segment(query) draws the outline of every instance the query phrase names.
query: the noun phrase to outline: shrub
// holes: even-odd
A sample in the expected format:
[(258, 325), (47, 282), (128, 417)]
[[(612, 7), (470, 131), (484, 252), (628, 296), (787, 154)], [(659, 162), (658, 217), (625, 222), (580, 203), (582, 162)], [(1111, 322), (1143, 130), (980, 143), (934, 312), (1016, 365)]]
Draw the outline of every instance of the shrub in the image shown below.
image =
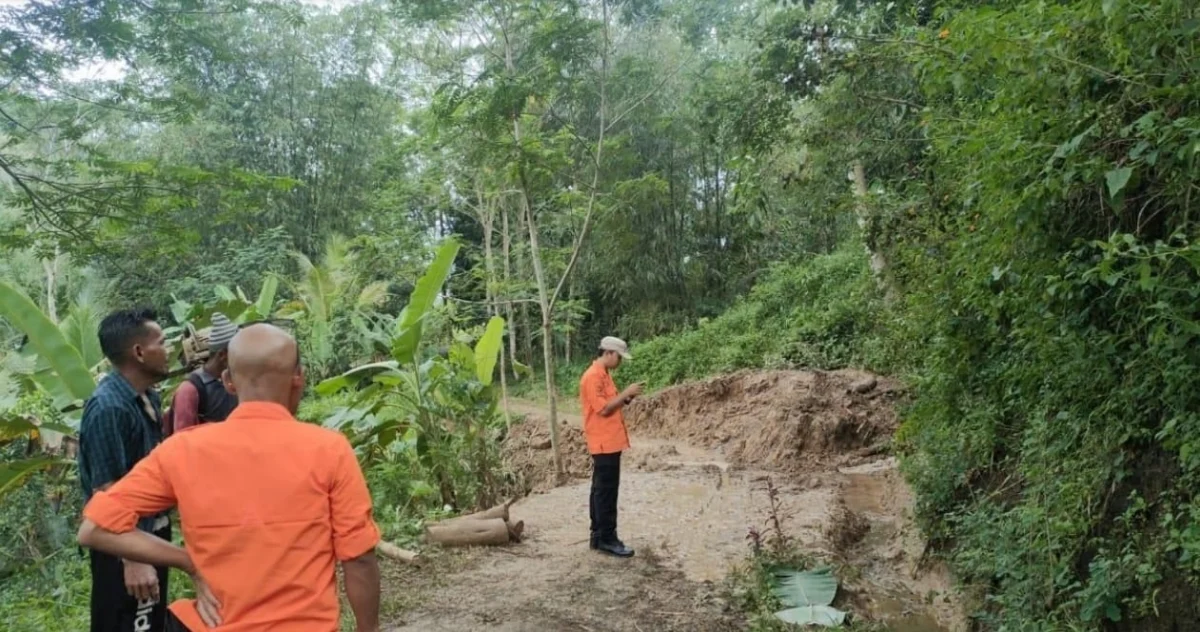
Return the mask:
[(635, 360), (621, 368), (623, 381), (644, 381), (653, 388), (745, 368), (787, 368), (806, 367), (830, 369), (869, 364), (867, 353), (878, 345), (873, 341), (880, 333), (882, 305), (862, 247), (849, 246), (833, 253), (773, 266), (749, 293), (721, 315), (689, 329), (634, 345)]

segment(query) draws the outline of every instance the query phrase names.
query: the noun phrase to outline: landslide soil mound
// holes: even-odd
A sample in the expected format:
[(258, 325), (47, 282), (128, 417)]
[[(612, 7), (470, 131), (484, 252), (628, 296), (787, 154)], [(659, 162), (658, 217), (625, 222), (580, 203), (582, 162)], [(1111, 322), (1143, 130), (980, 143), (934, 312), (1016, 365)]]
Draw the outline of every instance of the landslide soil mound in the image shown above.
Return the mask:
[(898, 382), (853, 369), (829, 372), (779, 371), (757, 372), (745, 371), (669, 388), (633, 403), (625, 414), (631, 435), (685, 441), (689, 444), (721, 451), (733, 465), (794, 472), (846, 461), (866, 454), (889, 440), (897, 426), (895, 403), (903, 395)]
[[(517, 475), (519, 484), (527, 491), (542, 491), (558, 486), (555, 474), (549, 427), (544, 414), (531, 412), (511, 426), (503, 445), (503, 454), (509, 466)], [(591, 464), (585, 441), (578, 423), (574, 423), (571, 415), (563, 414), (559, 426), (559, 437), (565, 472), (568, 478), (588, 478), (591, 473)]]

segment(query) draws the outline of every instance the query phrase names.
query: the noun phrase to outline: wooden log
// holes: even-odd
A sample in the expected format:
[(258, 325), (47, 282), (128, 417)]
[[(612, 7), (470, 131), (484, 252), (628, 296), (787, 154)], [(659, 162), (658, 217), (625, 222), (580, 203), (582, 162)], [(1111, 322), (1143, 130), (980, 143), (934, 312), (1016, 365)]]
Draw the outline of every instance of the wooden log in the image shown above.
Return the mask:
[(404, 549), (386, 541), (380, 541), (376, 548), (378, 552), (388, 558), (404, 562), (409, 564), (418, 565), (421, 561), (418, 553)]
[(504, 519), (496, 518), (492, 519), (477, 519), (431, 524), (426, 527), (426, 541), (444, 546), (483, 546), (508, 544), (510, 539), (509, 527)]
[(515, 523), (506, 523), (509, 533), (510, 541), (517, 543), (521, 542), (523, 536), (524, 522), (522, 521), (518, 521)]
[(504, 503), (480, 512), (473, 513), (468, 515), (460, 516), (435, 523), (440, 526), (454, 524), (464, 521), (473, 520), (480, 520), (501, 519), (505, 521), (510, 520), (509, 507), (516, 502), (515, 498)]

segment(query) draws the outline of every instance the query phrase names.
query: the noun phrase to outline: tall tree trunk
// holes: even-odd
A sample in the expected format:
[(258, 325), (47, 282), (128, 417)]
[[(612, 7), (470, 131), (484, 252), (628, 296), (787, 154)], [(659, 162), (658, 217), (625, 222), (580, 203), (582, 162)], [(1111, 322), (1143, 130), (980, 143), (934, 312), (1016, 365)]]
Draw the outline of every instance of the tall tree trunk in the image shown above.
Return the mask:
[(526, 365), (531, 367), (535, 365), (533, 357), (533, 343), (532, 336), (533, 328), (531, 324), (530, 310), (527, 303), (521, 305), (520, 314), (522, 334), (521, 343), (521, 350), (522, 356)]
[[(491, 316), (500, 316), (499, 298), (496, 291), (496, 274), (492, 243), (494, 230), (494, 215), (492, 206), (485, 199), (481, 183), (477, 183), (476, 195), (478, 212), (483, 232), (483, 238), (486, 278), (485, 283), (485, 298)], [(502, 405), (506, 429), (510, 428), (510, 418), (508, 398), (504, 348), (502, 343), (500, 351), (500, 364), (499, 369), (501, 385)]]
[[(512, 280), (511, 257), (511, 236), (509, 222), (508, 204), (501, 205), (502, 237), (502, 248), (504, 271), (504, 283), (506, 288), (510, 288)], [(511, 296), (506, 296), (505, 309), (507, 322), (509, 323), (508, 342), (509, 357), (514, 379), (518, 378), (515, 361), (517, 356), (517, 333)]]
[[(556, 474), (561, 477), (564, 473), (557, 418), (552, 329), (552, 300), (541, 262), (538, 229), (532, 213), (528, 192), (528, 187), (523, 170), (519, 169), (522, 193), (521, 197), (531, 249), (531, 260), (538, 291), (539, 305), (542, 317), (542, 337), (544, 377), (548, 400), (550, 437)], [(520, 123), (514, 120), (514, 133), (520, 143)]]
[[(601, 74), (599, 80), (598, 132), (593, 157), (593, 176), (587, 205), (582, 224), (573, 245), (572, 251), (562, 275), (552, 290), (547, 282), (540, 255), (539, 230), (532, 209), (532, 195), (523, 160), (518, 160), (517, 171), (522, 209), (531, 246), (530, 258), (537, 286), (542, 318), (543, 360), (548, 402), (550, 434), (556, 473), (560, 479), (564, 475), (557, 416), (557, 396), (555, 383), (553, 345), (553, 319), (554, 307), (573, 271), (589, 232), (597, 198), (605, 137), (609, 123), (606, 117), (607, 103), (606, 81), (609, 62), (609, 9), (607, 0), (601, 0), (603, 43), (601, 54)], [(512, 48), (506, 34), (504, 39), (506, 70), (516, 76)], [(512, 119), (514, 140), (519, 147), (522, 142), (521, 114), (514, 112)]]
[(870, 259), (870, 266), (877, 285), (891, 298), (891, 294), (883, 275), (886, 268), (886, 261), (883, 255), (871, 241), (869, 236), (865, 235), (868, 225), (866, 198), (868, 191), (865, 169), (861, 161), (857, 160), (852, 164), (855, 197), (857, 198), (857, 210), (859, 227), (864, 231), (865, 246)]
[(43, 267), (46, 279), (46, 313), (50, 320), (55, 323), (59, 322), (57, 307), (57, 275), (58, 261), (60, 254), (60, 248), (56, 243), (54, 255), (48, 259), (43, 259)]
[[(530, 257), (537, 286), (542, 318), (544, 373), (548, 398), (549, 418), (549, 427), (555, 472), (560, 479), (564, 472), (558, 428), (555, 391), (553, 350), (551, 334), (552, 324), (552, 301), (541, 263), (538, 229), (532, 210), (529, 185), (525, 174), (523, 162), (519, 162), (517, 170), (520, 183), (520, 198), (522, 213), (528, 233), (531, 252)], [(511, 42), (505, 35), (505, 59), (507, 72), (511, 75), (516, 75)], [(518, 147), (522, 144), (521, 114), (515, 111), (512, 118), (513, 135)]]

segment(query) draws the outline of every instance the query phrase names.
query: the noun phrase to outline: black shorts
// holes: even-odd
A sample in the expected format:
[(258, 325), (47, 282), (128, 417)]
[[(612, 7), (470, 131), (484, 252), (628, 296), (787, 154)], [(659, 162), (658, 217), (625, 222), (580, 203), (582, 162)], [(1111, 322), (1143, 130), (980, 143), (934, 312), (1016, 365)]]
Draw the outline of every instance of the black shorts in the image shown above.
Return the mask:
[(169, 610), (167, 613), (166, 632), (190, 632), (190, 630), (172, 613)]
[[(165, 632), (171, 629), (167, 627), (168, 569), (158, 568), (160, 599), (156, 602), (140, 602), (129, 594), (125, 586), (123, 562), (119, 558), (90, 549), (90, 566), (92, 581), (90, 632)], [(157, 536), (169, 541), (171, 537), (170, 525), (153, 533)], [(187, 630), (180, 625), (179, 630)]]

